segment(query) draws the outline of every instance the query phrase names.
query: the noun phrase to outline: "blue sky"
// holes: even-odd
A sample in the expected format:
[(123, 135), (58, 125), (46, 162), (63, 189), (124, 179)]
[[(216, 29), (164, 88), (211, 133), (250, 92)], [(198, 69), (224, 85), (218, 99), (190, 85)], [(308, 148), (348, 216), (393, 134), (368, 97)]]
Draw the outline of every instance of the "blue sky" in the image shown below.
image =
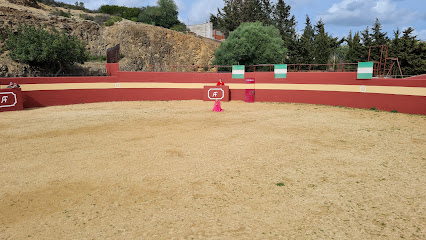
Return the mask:
[[(350, 29), (353, 32), (365, 30), (367, 26), (371, 27), (374, 23), (377, 16), (383, 27), (383, 31), (387, 32), (389, 37), (393, 38), (393, 31), (399, 28), (403, 30), (410, 26), (416, 29), (415, 33), (419, 39), (426, 41), (426, 0), (288, 0), (284, 3), (291, 5), (291, 14), (295, 15), (297, 22), (297, 31), (303, 31), (306, 15), (308, 15), (313, 23), (321, 19), (325, 24), (326, 31), (336, 37), (343, 37), (348, 35)], [(217, 14), (217, 9), (223, 7), (223, 0), (175, 0), (179, 10), (179, 19), (187, 25), (203, 23), (207, 22), (211, 13)], [(79, 0), (79, 2), (84, 2), (86, 7), (92, 9), (96, 9), (101, 5), (109, 4), (112, 5), (122, 5), (130, 7), (152, 6), (156, 4), (157, 0)], [(70, 4), (75, 3), (75, 0), (61, 0)]]

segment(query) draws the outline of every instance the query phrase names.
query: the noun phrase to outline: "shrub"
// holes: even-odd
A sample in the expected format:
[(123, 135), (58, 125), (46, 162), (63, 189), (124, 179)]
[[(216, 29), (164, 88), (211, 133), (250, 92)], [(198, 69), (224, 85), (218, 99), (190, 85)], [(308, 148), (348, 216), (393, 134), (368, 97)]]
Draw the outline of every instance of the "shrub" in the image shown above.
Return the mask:
[(94, 21), (100, 25), (102, 25), (106, 22), (111, 18), (110, 16), (105, 14), (100, 14), (102, 15), (96, 15), (94, 19)]
[(62, 16), (67, 18), (71, 18), (71, 14), (63, 11), (61, 9), (60, 11), (56, 11), (52, 13), (57, 16)]
[(178, 23), (180, 24), (176, 24), (170, 28), (172, 30), (182, 32), (187, 32), (188, 30), (185, 24), (183, 23)]
[(14, 60), (28, 64), (32, 66), (38, 66), (45, 67), (51, 70), (55, 68), (59, 68), (57, 74), (61, 71), (64, 66), (72, 65), (76, 62), (82, 63), (87, 60), (88, 56), (87, 50), (85, 49), (86, 43), (73, 36), (69, 36), (64, 33), (59, 33), (54, 27), (50, 32), (44, 29), (39, 24), (37, 28), (33, 25), (19, 25), (18, 28), (17, 33), (13, 33), (10, 29), (7, 29), (8, 37), (5, 43), (5, 48), (10, 51), (10, 57)]
[(106, 59), (106, 56), (101, 56), (91, 55), (88, 57), (88, 61), (95, 62), (97, 61), (102, 62), (106, 61), (107, 57)]
[(95, 21), (95, 17), (85, 14), (81, 14), (79, 15), (80, 17), (81, 18), (85, 20)]
[(105, 22), (105, 26), (112, 26), (115, 22), (119, 22), (122, 21), (122, 18), (118, 16), (114, 16), (112, 17), (107, 21)]

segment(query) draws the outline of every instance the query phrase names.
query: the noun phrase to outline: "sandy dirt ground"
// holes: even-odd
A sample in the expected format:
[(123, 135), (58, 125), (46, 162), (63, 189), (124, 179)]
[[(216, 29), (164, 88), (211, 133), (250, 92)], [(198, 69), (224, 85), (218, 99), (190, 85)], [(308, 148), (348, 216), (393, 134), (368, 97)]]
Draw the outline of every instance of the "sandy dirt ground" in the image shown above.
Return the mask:
[(86, 104), (51, 107), (14, 112), (0, 112), (0, 239), (340, 239), (426, 239), (426, 116), (324, 106), (296, 104), (227, 102), (221, 104), (226, 112), (212, 113), (213, 102), (193, 101), (165, 101)]

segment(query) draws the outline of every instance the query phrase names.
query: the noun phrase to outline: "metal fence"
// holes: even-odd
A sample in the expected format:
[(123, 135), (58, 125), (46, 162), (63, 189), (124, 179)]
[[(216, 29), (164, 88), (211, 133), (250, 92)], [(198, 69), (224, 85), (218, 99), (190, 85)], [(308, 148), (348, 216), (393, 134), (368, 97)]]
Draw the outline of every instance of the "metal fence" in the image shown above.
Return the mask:
[[(216, 73), (227, 73), (232, 72), (232, 65), (150, 65), (141, 71), (156, 72), (190, 72), (209, 73), (207, 72)], [(287, 64), (288, 68), (288, 72), (357, 72), (357, 63), (339, 63), (337, 64)], [(273, 72), (275, 64), (259, 64), (257, 65), (249, 65), (245, 66), (245, 72)], [(120, 66), (121, 69), (131, 69), (131, 66)]]

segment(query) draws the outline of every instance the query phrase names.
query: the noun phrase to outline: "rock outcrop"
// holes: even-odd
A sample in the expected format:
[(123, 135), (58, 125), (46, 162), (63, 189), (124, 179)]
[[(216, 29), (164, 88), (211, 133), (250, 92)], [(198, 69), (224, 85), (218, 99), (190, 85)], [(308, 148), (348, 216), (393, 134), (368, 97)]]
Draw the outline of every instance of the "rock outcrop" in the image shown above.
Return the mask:
[[(6, 36), (5, 31), (6, 25), (13, 30), (17, 29), (18, 24), (39, 24), (43, 26), (52, 27), (78, 37), (88, 43), (87, 48), (92, 56), (105, 56), (107, 48), (120, 44), (121, 53), (125, 56), (120, 62), (120, 69), (128, 71), (149, 71), (152, 65), (207, 65), (211, 63), (215, 49), (219, 47), (220, 43), (210, 39), (199, 37), (141, 23), (132, 22), (124, 19), (108, 27), (104, 27), (93, 21), (83, 19), (79, 16), (84, 14), (93, 16), (97, 14), (89, 14), (81, 11), (50, 7), (32, 0), (0, 0), (0, 35)], [(38, 70), (11, 60), (8, 56), (8, 52), (0, 52), (0, 76), (33, 76), (41, 74)], [(67, 69), (71, 71), (77, 69), (80, 74), (96, 75), (105, 71), (103, 64), (89, 62), (82, 65), (78, 65), (73, 69)], [(72, 14), (70, 18), (55, 15), (54, 12), (62, 11)], [(0, 38), (0, 48), (4, 45)], [(73, 71), (67, 74), (74, 74)]]

